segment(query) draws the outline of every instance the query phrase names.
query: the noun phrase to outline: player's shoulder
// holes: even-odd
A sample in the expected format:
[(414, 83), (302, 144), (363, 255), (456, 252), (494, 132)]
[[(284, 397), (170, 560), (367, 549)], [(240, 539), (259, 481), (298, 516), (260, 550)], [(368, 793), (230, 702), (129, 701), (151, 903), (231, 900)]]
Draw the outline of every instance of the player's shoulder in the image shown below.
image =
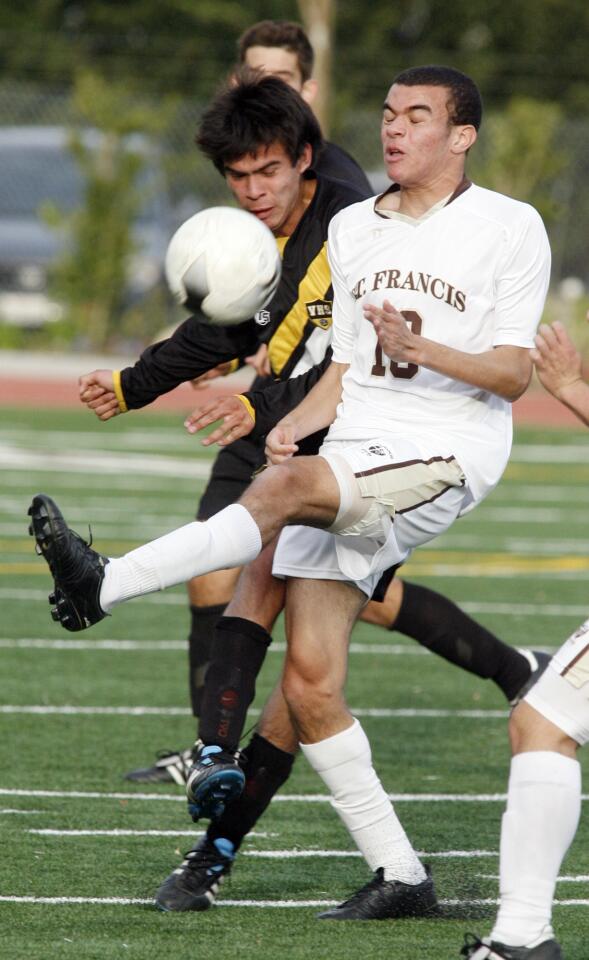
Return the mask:
[(378, 197), (374, 195), (359, 200), (340, 209), (332, 219), (330, 225), (330, 234), (342, 236), (350, 232), (364, 231), (368, 225), (375, 224), (380, 219), (375, 211), (375, 202)]
[(473, 184), (459, 196), (459, 208), (468, 211), (469, 215), (475, 215), (504, 227), (523, 225), (531, 223), (542, 224), (540, 214), (531, 204), (474, 184)]

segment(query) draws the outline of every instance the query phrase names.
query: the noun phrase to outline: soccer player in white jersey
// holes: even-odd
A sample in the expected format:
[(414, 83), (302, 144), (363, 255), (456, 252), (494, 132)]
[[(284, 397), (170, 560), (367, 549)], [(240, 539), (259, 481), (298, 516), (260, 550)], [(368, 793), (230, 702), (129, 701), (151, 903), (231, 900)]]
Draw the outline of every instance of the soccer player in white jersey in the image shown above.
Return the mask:
[[(334, 360), (315, 388), (267, 437), (267, 452), (273, 465), (256, 479), (240, 500), (203, 523), (191, 523), (114, 561), (101, 557), (70, 531), (51, 498), (38, 494), (31, 507), (32, 530), (55, 578), (56, 618), (90, 626), (121, 601), (178, 583), (207, 571), (249, 562), (284, 527), (275, 560), (275, 573), (288, 577), (288, 648), (283, 677), (283, 692), (305, 755), (332, 793), (332, 802), (376, 876), (353, 898), (323, 916), (339, 919), (425, 914), (435, 902), (431, 880), (415, 854), (374, 771), (367, 737), (347, 706), (343, 693), (350, 630), (383, 571), (407, 558), (413, 548), (440, 534), (495, 486), (506, 464), (511, 444), (511, 404), (528, 386), (532, 366), (529, 353), (548, 287), (550, 256), (545, 230), (537, 213), (529, 206), (471, 185), (465, 178), (465, 157), (475, 141), (481, 116), (481, 100), (473, 80), (450, 68), (433, 66), (407, 70), (396, 78), (385, 100), (382, 123), (383, 158), (393, 185), (383, 196), (354, 205), (332, 220), (329, 243), (334, 289)], [(293, 457), (300, 439), (330, 424), (330, 433), (318, 457)]]
[[(510, 716), (509, 730), (513, 754), (508, 787), (507, 808), (502, 819), (500, 853), (500, 906), (491, 936), (483, 940), (468, 935), (461, 955), (475, 960), (562, 960), (563, 955), (553, 933), (551, 919), (553, 895), (560, 867), (577, 829), (581, 808), (581, 769), (576, 757), (577, 749), (589, 741), (589, 623), (588, 619), (557, 651), (544, 674)], [(589, 385), (583, 380), (581, 358), (562, 323), (556, 322), (540, 328), (532, 355), (539, 378), (545, 388), (589, 426)]]

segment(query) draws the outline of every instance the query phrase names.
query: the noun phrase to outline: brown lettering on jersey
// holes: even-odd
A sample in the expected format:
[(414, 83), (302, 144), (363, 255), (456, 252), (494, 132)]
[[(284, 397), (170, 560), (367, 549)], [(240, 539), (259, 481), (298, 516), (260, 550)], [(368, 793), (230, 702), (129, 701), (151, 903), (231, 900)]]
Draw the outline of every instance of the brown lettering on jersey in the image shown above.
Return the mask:
[[(431, 283), (430, 290), (432, 296), (439, 300), (444, 299), (445, 286), (446, 286), (443, 280), (439, 278), (434, 278)], [(435, 292), (439, 289), (439, 285), (441, 285), (441, 292)]]
[(401, 286), (401, 289), (405, 289), (416, 290), (416, 287), (412, 272), (410, 270)]
[(364, 296), (366, 292), (366, 279), (362, 277), (355, 285), (351, 292), (352, 297), (357, 300)]
[(464, 312), (466, 308), (466, 294), (461, 291), (456, 291), (455, 301), (453, 305), (460, 312)]
[(398, 289), (409, 290), (430, 295), (440, 301), (444, 301), (459, 312), (464, 312), (466, 308), (466, 293), (456, 289), (454, 285), (439, 277), (432, 278), (431, 274), (418, 271), (410, 270), (405, 273), (395, 268), (381, 270), (374, 273), (371, 280), (366, 278), (359, 279), (350, 293), (354, 299), (359, 300), (368, 293), (386, 289)]
[(387, 277), (387, 271), (380, 271), (374, 274), (373, 279), (372, 291), (375, 291), (385, 286), (385, 282)]

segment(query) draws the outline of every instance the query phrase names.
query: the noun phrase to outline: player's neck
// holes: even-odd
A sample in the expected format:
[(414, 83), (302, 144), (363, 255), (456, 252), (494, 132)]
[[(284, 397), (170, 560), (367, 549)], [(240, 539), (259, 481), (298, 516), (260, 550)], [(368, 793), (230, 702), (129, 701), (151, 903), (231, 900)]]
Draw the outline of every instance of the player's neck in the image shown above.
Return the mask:
[(290, 237), (298, 225), (315, 194), (317, 186), (317, 181), (315, 178), (301, 179), (301, 187), (296, 204), (293, 208), (288, 217), (276, 233), (277, 236)]
[(431, 183), (405, 186), (400, 185), (398, 191), (387, 195), (385, 207), (414, 219), (420, 218), (443, 199), (453, 195), (463, 182), (463, 173), (459, 177), (453, 176), (444, 176)]

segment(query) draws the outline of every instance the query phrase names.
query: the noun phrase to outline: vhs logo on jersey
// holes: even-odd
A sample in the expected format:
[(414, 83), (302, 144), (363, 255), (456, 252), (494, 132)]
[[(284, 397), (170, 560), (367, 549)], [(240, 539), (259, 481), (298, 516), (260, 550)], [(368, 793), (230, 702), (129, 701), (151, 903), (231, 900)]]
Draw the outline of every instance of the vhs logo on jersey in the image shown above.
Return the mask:
[(387, 456), (391, 457), (392, 455), (389, 449), (379, 444), (371, 444), (367, 449), (370, 454), (382, 457), (386, 457)]
[(332, 323), (332, 302), (324, 300), (316, 300), (305, 304), (307, 312), (308, 320), (317, 326), (324, 330), (329, 329)]

